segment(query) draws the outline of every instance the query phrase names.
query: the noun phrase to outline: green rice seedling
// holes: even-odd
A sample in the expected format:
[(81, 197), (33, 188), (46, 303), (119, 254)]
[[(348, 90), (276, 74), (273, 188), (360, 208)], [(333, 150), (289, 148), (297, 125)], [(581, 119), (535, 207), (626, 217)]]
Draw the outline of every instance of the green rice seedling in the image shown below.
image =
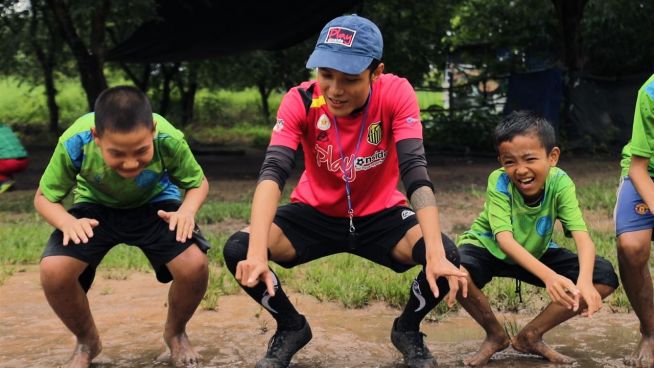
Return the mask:
[(521, 326), (514, 316), (512, 316), (509, 318), (504, 317), (502, 323), (502, 324), (507, 335), (510, 339), (518, 335), (518, 334), (522, 329), (523, 326)]

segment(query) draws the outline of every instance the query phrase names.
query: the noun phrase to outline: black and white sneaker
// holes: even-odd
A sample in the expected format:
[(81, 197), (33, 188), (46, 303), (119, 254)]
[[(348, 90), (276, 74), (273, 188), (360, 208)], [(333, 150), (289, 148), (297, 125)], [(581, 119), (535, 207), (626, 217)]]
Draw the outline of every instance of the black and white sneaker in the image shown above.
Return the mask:
[(398, 319), (395, 319), (393, 325), (391, 333), (391, 340), (393, 344), (403, 355), (405, 364), (411, 368), (430, 368), (437, 367), (437, 362), (425, 344), (424, 341), (425, 334), (418, 331), (399, 331), (397, 328)]
[(303, 315), (303, 326), (298, 330), (277, 330), (270, 340), (268, 346), (267, 352), (264, 358), (257, 362), (256, 368), (285, 368), (289, 365), (293, 355), (308, 343), (312, 337), (312, 333), (308, 323)]

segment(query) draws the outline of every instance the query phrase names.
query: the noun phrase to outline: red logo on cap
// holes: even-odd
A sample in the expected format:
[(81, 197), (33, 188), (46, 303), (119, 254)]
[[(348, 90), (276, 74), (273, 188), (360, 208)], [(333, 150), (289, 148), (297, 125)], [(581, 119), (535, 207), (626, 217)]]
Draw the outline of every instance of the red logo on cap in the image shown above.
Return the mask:
[(355, 36), (356, 32), (355, 30), (339, 27), (330, 27), (326, 37), (325, 43), (330, 43), (339, 44), (344, 46), (351, 47)]

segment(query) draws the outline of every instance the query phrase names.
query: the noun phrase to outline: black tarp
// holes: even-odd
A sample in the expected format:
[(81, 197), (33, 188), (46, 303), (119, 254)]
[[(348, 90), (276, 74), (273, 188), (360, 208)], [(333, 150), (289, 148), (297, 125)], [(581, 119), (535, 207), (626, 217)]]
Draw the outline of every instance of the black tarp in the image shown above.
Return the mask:
[(556, 68), (546, 69), (546, 70), (523, 73), (514, 73), (509, 77), (509, 81), (507, 99), (504, 109), (504, 114), (508, 114), (512, 111), (526, 109), (534, 111), (540, 114), (546, 118), (558, 129), (561, 106), (563, 99), (563, 74), (561, 70)]
[(636, 75), (611, 78), (605, 78), (579, 74), (572, 74), (568, 76), (572, 86), (569, 99), (569, 109), (566, 113), (566, 121), (569, 125), (563, 129), (567, 134), (571, 147), (622, 147), (631, 137), (631, 133), (637, 93), (641, 85), (646, 81), (650, 74)]
[(130, 62), (168, 62), (210, 58), (254, 50), (273, 50), (286, 48), (317, 34), (328, 21), (339, 15), (357, 11), (355, 6), (361, 0), (337, 0), (328, 2), (312, 1), (254, 1), (250, 0), (230, 1), (188, 0), (158, 0), (157, 19), (143, 24), (126, 40), (118, 45), (107, 53), (107, 60)]

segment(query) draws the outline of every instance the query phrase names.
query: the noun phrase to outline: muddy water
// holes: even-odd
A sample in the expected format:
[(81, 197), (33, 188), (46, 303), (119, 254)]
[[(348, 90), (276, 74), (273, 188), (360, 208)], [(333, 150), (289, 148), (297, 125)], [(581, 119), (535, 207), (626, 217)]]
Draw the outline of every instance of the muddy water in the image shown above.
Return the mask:
[[(99, 276), (89, 295), (93, 312), (103, 340), (104, 350), (94, 361), (94, 367), (139, 367), (168, 366), (161, 334), (166, 308), (167, 285), (158, 284), (151, 274), (133, 273), (125, 280), (109, 280)], [(292, 367), (402, 367), (399, 353), (392, 346), (388, 337), (392, 320), (400, 312), (378, 303), (361, 310), (347, 310), (334, 303), (320, 303), (313, 298), (291, 293), (291, 298), (311, 323), (314, 337), (310, 344), (295, 356)], [(0, 289), (0, 367), (55, 367), (65, 363), (74, 344), (74, 340), (48, 306), (42, 293), (36, 268), (13, 275)], [(274, 331), (274, 322), (263, 312), (259, 318), (260, 308), (245, 295), (220, 297), (218, 311), (198, 311), (189, 325), (190, 338), (204, 357), (205, 367), (251, 367), (264, 354), (267, 342)], [(577, 367), (623, 367), (622, 357), (634, 349), (638, 338), (636, 318), (633, 314), (613, 314), (605, 310), (591, 319), (576, 318), (546, 335), (546, 341), (563, 353), (578, 358)], [(443, 367), (462, 367), (461, 358), (476, 351), (484, 333), (464, 312), (438, 323), (423, 323), (427, 343)], [(554, 367), (540, 359), (519, 354), (508, 349), (494, 357), (491, 367)], [(518, 314), (503, 317), (523, 325), (533, 316)]]

